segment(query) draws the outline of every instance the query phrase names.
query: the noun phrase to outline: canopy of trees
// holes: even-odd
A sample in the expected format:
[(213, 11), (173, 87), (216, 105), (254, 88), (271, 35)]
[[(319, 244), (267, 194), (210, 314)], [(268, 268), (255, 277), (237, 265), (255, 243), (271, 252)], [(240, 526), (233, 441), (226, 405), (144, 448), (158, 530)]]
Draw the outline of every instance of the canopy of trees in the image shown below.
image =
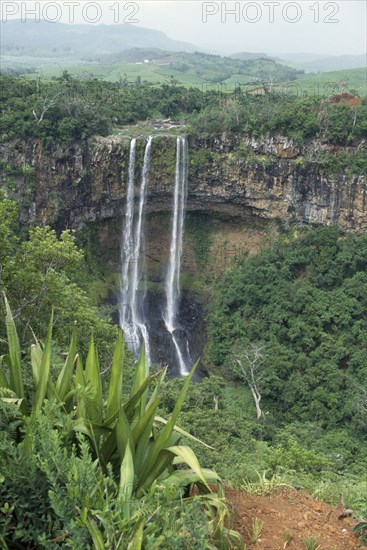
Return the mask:
[(360, 427), (365, 430), (365, 421), (360, 418), (367, 377), (367, 344), (365, 336), (367, 332), (367, 236), (341, 236), (335, 226), (300, 232), (296, 231), (253, 259), (242, 258), (220, 281), (211, 307), (209, 331), (211, 339), (210, 356), (213, 362), (233, 371), (236, 351), (246, 348), (250, 343), (266, 342), (267, 360), (263, 367), (266, 371), (265, 381), (260, 390), (264, 400), (263, 407), (284, 419), (315, 420), (328, 427), (361, 422)]
[(190, 123), (192, 134), (207, 136), (215, 136), (225, 132), (235, 134), (250, 134), (257, 137), (270, 133), (279, 133), (290, 137), (302, 144), (315, 137), (329, 144), (345, 145), (355, 143), (367, 137), (367, 101), (363, 100), (362, 105), (352, 106), (330, 103), (326, 98), (295, 97), (265, 89), (265, 95), (252, 95), (239, 90), (232, 93), (224, 93), (220, 91), (204, 91), (194, 87), (188, 88), (173, 83), (157, 86), (144, 82), (140, 86), (128, 85), (125, 81), (111, 83), (95, 79), (75, 80), (65, 71), (62, 77), (46, 81), (0, 76), (0, 90), (2, 121), (2, 141), (14, 139), (39, 138), (47, 145), (58, 141), (66, 143), (84, 139), (96, 134), (105, 135), (113, 131), (114, 127), (142, 121), (148, 118), (168, 117)]

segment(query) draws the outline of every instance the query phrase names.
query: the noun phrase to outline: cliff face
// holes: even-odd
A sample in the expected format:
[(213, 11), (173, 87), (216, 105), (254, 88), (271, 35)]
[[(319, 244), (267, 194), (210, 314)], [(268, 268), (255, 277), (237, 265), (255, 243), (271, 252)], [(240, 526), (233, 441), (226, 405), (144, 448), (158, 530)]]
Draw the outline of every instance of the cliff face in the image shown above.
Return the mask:
[[(211, 295), (211, 279), (232, 263), (234, 257), (244, 252), (251, 255), (274, 240), (278, 232), (280, 220), (284, 226), (293, 223), (337, 224), (344, 230), (360, 232), (367, 230), (366, 199), (366, 176), (349, 177), (344, 173), (331, 177), (321, 167), (318, 145), (306, 151), (301, 151), (292, 143), (281, 137), (256, 142), (250, 138), (239, 140), (222, 138), (217, 140), (189, 139), (189, 178), (186, 221), (181, 266), (181, 287), (180, 324), (188, 339), (193, 360), (202, 355), (206, 341), (206, 307)], [(9, 195), (18, 199), (22, 223), (50, 224), (59, 229), (81, 227), (89, 222), (96, 222), (87, 227), (88, 245), (103, 267), (105, 275), (100, 299), (117, 305), (120, 294), (118, 290), (121, 268), (121, 230), (125, 207), (130, 138), (118, 137), (98, 138), (67, 148), (57, 146), (50, 152), (43, 151), (39, 143), (6, 144), (0, 147), (3, 187)], [(175, 351), (171, 349), (172, 341), (167, 337), (162, 315), (166, 300), (164, 286), (170, 246), (172, 198), (176, 160), (176, 139), (172, 136), (160, 136), (153, 139), (149, 177), (146, 225), (147, 311), (154, 361), (174, 364)], [(136, 196), (139, 192), (139, 181), (143, 162), (145, 139), (139, 138), (136, 150)], [(326, 150), (329, 157), (336, 151)]]
[[(291, 142), (282, 137), (265, 139), (261, 141), (250, 139), (227, 139), (223, 137), (217, 140), (190, 138), (189, 147), (190, 164), (187, 209), (212, 212), (225, 216), (245, 218), (281, 219), (285, 225), (289, 223), (336, 224), (343, 230), (361, 232), (367, 230), (366, 199), (366, 175), (350, 176), (343, 172), (331, 176), (327, 174), (318, 159), (319, 145), (315, 144), (306, 151), (302, 151)], [(39, 143), (4, 144), (0, 149), (0, 157), (3, 162), (3, 180), (8, 180), (9, 166), (18, 168), (18, 172), (12, 179), (12, 193), (21, 205), (21, 216), (24, 223), (52, 224), (56, 226), (78, 228), (89, 221), (100, 221), (121, 216), (124, 210), (126, 181), (129, 155), (129, 137), (95, 138), (84, 144), (76, 144), (69, 148), (55, 147), (53, 151), (44, 151)], [(153, 139), (152, 158), (148, 191), (148, 207), (151, 212), (169, 211), (171, 206), (176, 143), (173, 136), (160, 136)], [(144, 146), (144, 138), (138, 139), (137, 156), (137, 170), (141, 168)], [(33, 186), (26, 186), (25, 167), (34, 167)], [(329, 148), (327, 153), (332, 155), (335, 151)]]

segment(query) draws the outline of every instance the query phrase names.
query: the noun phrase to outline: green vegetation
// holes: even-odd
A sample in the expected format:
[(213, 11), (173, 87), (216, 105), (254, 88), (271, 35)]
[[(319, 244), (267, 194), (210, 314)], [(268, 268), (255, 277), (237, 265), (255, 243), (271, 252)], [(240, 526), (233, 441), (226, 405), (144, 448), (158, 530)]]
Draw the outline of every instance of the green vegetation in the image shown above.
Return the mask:
[(69, 143), (78, 140), (84, 140), (96, 134), (105, 135), (112, 132), (116, 124), (120, 126), (159, 115), (163, 117), (177, 117), (182, 112), (190, 113), (202, 107), (203, 95), (198, 89), (186, 89), (178, 86), (164, 85), (158, 88), (149, 85), (139, 86), (126, 86), (121, 83), (110, 84), (96, 79), (75, 80), (65, 70), (61, 77), (48, 82), (1, 76), (0, 81), (2, 109), (2, 141), (17, 139), (40, 138), (44, 145), (50, 146), (58, 142)]
[(192, 121), (192, 133), (202, 135), (206, 137), (220, 135), (224, 132), (237, 135), (248, 134), (258, 138), (267, 134), (279, 134), (287, 136), (295, 140), (300, 145), (305, 144), (313, 139), (318, 139), (325, 143), (340, 145), (348, 145), (365, 138), (367, 134), (367, 103), (364, 99), (362, 106), (350, 106), (342, 104), (333, 104), (328, 101), (308, 97), (302, 98), (279, 95), (275, 93), (258, 96), (250, 96), (240, 93), (236, 96), (227, 96), (218, 103), (213, 101), (202, 110)]
[[(242, 255), (214, 281), (208, 270), (215, 226), (201, 213), (188, 214), (186, 233), (198, 266), (207, 274), (193, 283), (187, 275), (184, 284), (212, 297), (208, 319), (209, 344), (203, 359), (209, 375), (187, 391), (193, 372), (184, 380), (166, 380), (164, 371), (149, 373), (143, 352), (136, 365), (110, 319), (111, 309), (97, 307), (116, 281), (107, 278), (109, 254), (108, 248), (97, 259), (96, 226), (84, 229), (77, 237), (68, 229), (58, 233), (49, 227), (20, 228), (16, 203), (0, 194), (0, 289), (8, 298), (0, 301), (0, 546), (8, 547), (73, 548), (241, 548), (237, 534), (230, 529), (230, 519), (222, 497), (210, 492), (208, 484), (222, 478), (234, 486), (261, 495), (282, 486), (304, 487), (317, 497), (337, 504), (342, 493), (348, 506), (361, 515), (366, 511), (367, 343), (367, 236), (341, 235), (336, 227), (283, 231), (280, 240), (253, 259)], [(169, 117), (189, 125), (191, 134), (206, 139), (222, 135), (259, 137), (280, 132), (304, 147), (298, 162), (301, 171), (311, 163), (319, 164), (328, 173), (364, 174), (366, 170), (367, 104), (351, 106), (308, 97), (294, 98), (267, 91), (258, 97), (238, 91), (232, 95), (169, 84), (163, 86), (112, 84), (93, 79), (78, 81), (65, 72), (60, 78), (45, 82), (1, 76), (3, 141), (39, 140), (47, 147), (107, 134), (148, 118)], [(33, 194), (36, 179), (34, 168), (27, 164), (20, 168), (6, 162), (2, 164), (4, 190), (11, 195), (18, 177), (25, 179), (27, 197)], [(203, 146), (190, 157), (190, 175), (195, 175), (203, 166), (214, 167), (221, 156)], [(334, 155), (310, 151), (309, 143), (315, 139), (341, 148)], [(251, 164), (269, 162), (266, 157), (239, 147), (237, 154)], [(259, 539), (263, 525), (253, 523), (253, 540)], [(360, 144), (353, 155), (341, 147)], [(174, 140), (167, 164), (173, 169)], [(155, 160), (159, 165), (164, 151), (156, 153)], [(365, 521), (357, 527), (365, 537)], [(192, 497), (192, 484), (199, 494)], [(175, 426), (180, 412), (180, 430)]]
[[(87, 351), (90, 332), (94, 331), (95, 339), (103, 355), (108, 354), (116, 333), (116, 328), (109, 323), (109, 318), (104, 318), (93, 304), (86, 291), (92, 281), (85, 264), (83, 252), (76, 246), (74, 234), (70, 231), (63, 231), (58, 239), (55, 231), (47, 227), (35, 227), (21, 239), (17, 225), (17, 209), (15, 203), (0, 196), (0, 289), (5, 291), (12, 306), (14, 317), (16, 318), (22, 346), (27, 346), (33, 339), (33, 332), (43, 338), (47, 331), (49, 313), (54, 306), (54, 335), (59, 345), (64, 346), (69, 340), (74, 322), (80, 326), (79, 333), (81, 350)], [(4, 327), (0, 324), (0, 338), (4, 336)], [(4, 308), (1, 303), (0, 313)]]
[[(73, 332), (66, 360), (56, 379), (52, 377), (52, 340), (53, 314), (49, 324), (47, 338), (42, 346), (36, 339), (31, 351), (30, 364), (21, 358), (21, 349), (14, 320), (5, 298), (8, 354), (0, 359), (0, 491), (2, 506), (0, 520), (0, 540), (4, 549), (24, 544), (31, 544), (41, 548), (59, 547), (65, 541), (75, 548), (118, 548), (123, 542), (124, 548), (161, 547), (179, 547), (191, 540), (194, 548), (215, 548), (234, 540), (241, 548), (241, 542), (236, 532), (229, 530), (225, 522), (228, 512), (224, 503), (211, 492), (208, 483), (219, 480), (218, 475), (209, 470), (202, 470), (192, 448), (179, 444), (183, 435), (191, 437), (176, 427), (176, 421), (186, 395), (195, 367), (185, 381), (179, 397), (167, 422), (157, 415), (165, 371), (150, 375), (143, 349), (131, 383), (124, 391), (124, 343), (120, 332), (114, 351), (107, 393), (103, 396), (100, 364), (92, 336), (84, 369), (81, 357), (77, 352), (76, 330)], [(185, 491), (194, 484), (203, 496), (184, 498)], [(32, 372), (33, 386), (25, 389), (28, 369)], [(153, 526), (149, 520), (159, 512)], [(196, 511), (199, 524), (192, 522)], [(166, 511), (160, 521), (161, 508)]]
[[(322, 72), (316, 75), (308, 75), (310, 74), (301, 75), (297, 81), (298, 90), (301, 90), (312, 96), (317, 98), (322, 97), (327, 97), (335, 94), (345, 89), (353, 91), (362, 97), (367, 95), (366, 70), (365, 66), (360, 68)], [(297, 87), (292, 84), (288, 87), (294, 89)]]
[(213, 231), (214, 221), (211, 217), (206, 215), (203, 213), (187, 213), (186, 230), (187, 238), (194, 251), (196, 263), (200, 269), (205, 268), (207, 265), (210, 255), (210, 250), (213, 243)]
[(295, 231), (252, 260), (242, 259), (219, 282), (218, 291), (211, 306), (209, 331), (211, 336), (210, 357), (215, 364), (220, 364), (233, 371), (234, 350), (246, 349), (252, 343), (262, 342), (265, 346), (265, 374), (262, 382), (263, 396), (274, 417), (319, 422), (321, 426), (333, 428), (353, 425), (363, 431), (365, 420), (358, 408), (361, 404), (362, 394), (357, 397), (359, 388), (363, 387), (367, 375), (366, 345), (363, 335), (366, 331), (367, 257), (366, 237), (348, 236), (342, 239), (335, 227), (301, 232)]
[(58, 62), (44, 52), (44, 57), (33, 57), (25, 56), (15, 52), (11, 55), (4, 55), (2, 59), (3, 70), (11, 74), (29, 74), (33, 76), (40, 73), (44, 78), (60, 77), (63, 69), (67, 69), (73, 76), (85, 74), (93, 78), (102, 78), (108, 81), (122, 81), (134, 84), (138, 79), (142, 82), (161, 84), (173, 82), (189, 86), (214, 86), (219, 84), (232, 89), (234, 84), (246, 84), (255, 85), (259, 82), (274, 79), (279, 82), (293, 81), (304, 72), (278, 63), (269, 58), (248, 59), (244, 60), (197, 52), (190, 53), (169, 51), (153, 48), (133, 48), (109, 54), (82, 55), (79, 59), (67, 57), (65, 52), (59, 57)]
[(320, 550), (320, 546), (318, 545), (318, 541), (317, 537), (310, 535), (312, 536), (306, 537), (308, 538), (303, 539), (303, 543), (306, 549), (307, 550)]
[[(0, 76), (2, 109), (2, 141), (37, 138), (50, 147), (58, 142), (65, 143), (86, 139), (96, 134), (106, 135), (124, 127), (126, 134), (126, 125), (144, 121), (148, 118), (167, 117), (190, 125), (189, 132), (195, 136), (216, 137), (225, 133), (235, 135), (250, 135), (257, 138), (270, 134), (281, 134), (291, 138), (301, 145), (306, 145), (310, 140), (317, 139), (324, 143), (343, 146), (358, 143), (367, 137), (367, 104), (365, 99), (361, 105), (334, 104), (324, 99), (309, 97), (297, 97), (268, 90), (262, 95), (251, 95), (239, 88), (230, 94), (224, 94), (220, 91), (202, 91), (197, 88), (187, 88), (174, 84), (164, 84), (158, 87), (146, 83), (139, 86), (105, 82), (95, 79), (75, 80), (65, 71), (62, 76), (47, 82), (2, 76)], [(192, 173), (200, 163), (200, 157), (192, 159), (191, 168)], [(362, 157), (352, 161), (357, 167), (364, 166)], [(30, 181), (33, 176), (29, 169), (25, 175)], [(346, 156), (339, 163), (349, 165)]]
[(251, 539), (251, 542), (255, 543), (260, 539), (263, 527), (264, 527), (264, 522), (258, 518), (256, 516), (252, 522), (252, 531), (250, 539)]

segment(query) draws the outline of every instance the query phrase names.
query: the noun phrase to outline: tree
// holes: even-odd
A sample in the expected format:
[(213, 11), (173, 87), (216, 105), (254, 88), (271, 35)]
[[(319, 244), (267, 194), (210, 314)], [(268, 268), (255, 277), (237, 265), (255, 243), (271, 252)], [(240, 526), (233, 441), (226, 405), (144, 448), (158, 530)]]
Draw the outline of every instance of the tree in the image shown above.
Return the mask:
[[(117, 329), (101, 316), (83, 288), (88, 282), (83, 251), (76, 246), (72, 231), (63, 231), (58, 239), (55, 231), (48, 227), (36, 227), (30, 230), (29, 239), (19, 242), (16, 238), (14, 232), (16, 209), (13, 201), (3, 200), (0, 204), (0, 278), (1, 290), (4, 290), (12, 308), (19, 332), (22, 346), (33, 340), (32, 331), (41, 336), (46, 333), (50, 308), (55, 307), (54, 328), (55, 337), (59, 345), (64, 345), (68, 342), (74, 321), (80, 326), (79, 335), (81, 348), (86, 349), (90, 333), (94, 331), (96, 341), (102, 352), (108, 354)], [(0, 313), (3, 306), (0, 301)]]
[(264, 353), (267, 345), (256, 343), (252, 343), (248, 346), (243, 348), (236, 354), (234, 370), (248, 385), (251, 391), (255, 403), (257, 419), (259, 420), (264, 414), (260, 406), (261, 397), (260, 390), (266, 374), (265, 368), (264, 364), (266, 360)]

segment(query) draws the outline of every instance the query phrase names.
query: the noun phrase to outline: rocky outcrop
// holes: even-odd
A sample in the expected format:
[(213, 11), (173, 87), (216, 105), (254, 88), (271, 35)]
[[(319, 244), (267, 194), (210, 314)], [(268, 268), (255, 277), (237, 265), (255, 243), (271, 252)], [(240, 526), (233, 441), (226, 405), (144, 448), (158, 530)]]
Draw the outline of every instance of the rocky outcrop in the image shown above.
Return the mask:
[[(202, 139), (191, 137), (189, 143), (190, 164), (187, 209), (214, 212), (219, 216), (273, 219), (281, 219), (284, 223), (337, 224), (342, 230), (361, 232), (367, 230), (366, 199), (366, 174), (348, 175), (345, 170), (329, 174), (323, 165), (321, 152), (333, 156), (338, 150), (315, 143), (305, 151), (291, 141), (281, 136), (257, 140), (250, 138), (227, 138), (223, 135), (221, 139)], [(129, 153), (129, 138), (120, 136), (98, 137), (70, 147), (55, 146), (52, 151), (44, 151), (39, 143), (11, 143), (0, 146), (0, 154), (3, 164), (3, 187), (7, 187), (9, 166), (19, 168), (19, 173), (12, 177), (12, 187), (6, 191), (16, 197), (21, 205), (21, 216), (24, 223), (52, 224), (57, 227), (79, 228), (88, 221), (99, 221), (121, 216), (124, 208), (126, 179)], [(153, 141), (151, 170), (148, 194), (148, 207), (151, 212), (170, 211), (175, 160), (175, 140), (173, 136), (157, 136)], [(25, 185), (24, 166), (34, 167), (35, 171), (33, 187), (27, 187), (27, 198), (25, 202)], [(144, 137), (138, 140), (138, 170), (140, 170), (144, 146)], [(347, 152), (354, 152), (352, 147)]]

